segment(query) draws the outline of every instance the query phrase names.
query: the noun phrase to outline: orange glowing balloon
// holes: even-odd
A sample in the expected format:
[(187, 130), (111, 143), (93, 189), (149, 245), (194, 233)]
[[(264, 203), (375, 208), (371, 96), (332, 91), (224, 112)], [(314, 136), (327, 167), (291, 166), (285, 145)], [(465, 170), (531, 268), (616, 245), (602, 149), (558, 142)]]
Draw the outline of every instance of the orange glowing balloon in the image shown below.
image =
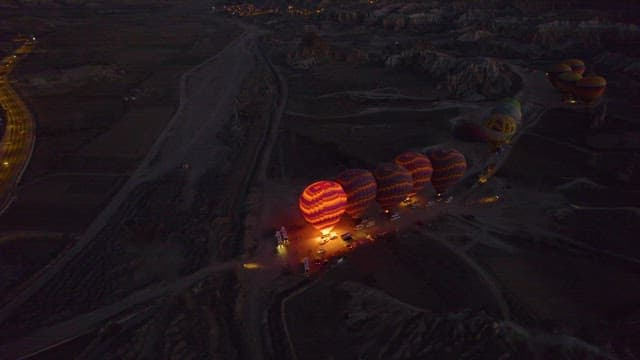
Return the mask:
[(574, 88), (575, 95), (587, 104), (589, 104), (595, 101), (603, 95), (607, 84), (606, 79), (600, 76), (587, 76), (577, 81)]
[(410, 172), (405, 167), (392, 163), (382, 163), (377, 166), (374, 172), (374, 176), (378, 186), (376, 200), (384, 210), (389, 210), (393, 208), (406, 198), (413, 188), (413, 179)]
[(409, 170), (413, 180), (413, 190), (408, 194), (411, 196), (419, 192), (430, 182), (433, 171), (432, 165), (430, 159), (423, 154), (409, 151), (398, 155), (395, 159), (395, 163)]
[(334, 181), (322, 180), (311, 184), (304, 189), (299, 199), (299, 207), (305, 220), (310, 223), (313, 227), (325, 234), (331, 231), (338, 222), (345, 211), (347, 204), (347, 196), (341, 185)]
[(377, 192), (377, 184), (373, 175), (370, 171), (362, 169), (349, 169), (338, 174), (335, 180), (342, 186), (347, 196), (347, 204), (345, 212), (353, 218), (359, 220), (362, 216), (375, 200)]
[(459, 182), (463, 177), (467, 168), (467, 163), (463, 154), (454, 149), (438, 149), (427, 153), (432, 163), (434, 169), (431, 181), (434, 188), (438, 194), (444, 193), (447, 190)]

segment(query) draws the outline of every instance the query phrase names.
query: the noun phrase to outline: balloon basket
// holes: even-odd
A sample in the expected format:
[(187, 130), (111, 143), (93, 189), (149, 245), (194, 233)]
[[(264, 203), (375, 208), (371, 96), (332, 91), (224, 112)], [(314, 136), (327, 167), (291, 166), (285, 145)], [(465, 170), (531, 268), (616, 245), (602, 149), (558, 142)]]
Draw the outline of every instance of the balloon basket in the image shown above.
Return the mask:
[(571, 93), (564, 93), (562, 98), (562, 102), (565, 104), (570, 104), (570, 105), (574, 104), (578, 103), (577, 102), (574, 95)]

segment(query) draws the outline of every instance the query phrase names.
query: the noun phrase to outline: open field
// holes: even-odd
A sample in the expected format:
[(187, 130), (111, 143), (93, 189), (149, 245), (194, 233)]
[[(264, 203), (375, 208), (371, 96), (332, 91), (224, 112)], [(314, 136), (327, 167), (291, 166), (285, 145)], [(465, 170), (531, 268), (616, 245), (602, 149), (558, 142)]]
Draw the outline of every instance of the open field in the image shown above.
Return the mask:
[[(0, 218), (0, 229), (6, 231), (21, 230), (61, 231), (80, 234), (102, 209), (147, 152), (176, 110), (180, 75), (217, 52), (239, 33), (238, 29), (224, 23), (210, 21), (205, 15), (178, 19), (160, 10), (152, 16), (144, 12), (132, 12), (124, 16), (118, 13), (97, 15), (89, 10), (75, 14), (36, 12), (30, 17), (12, 16), (12, 30), (19, 34), (27, 29), (38, 34), (37, 50), (12, 72), (12, 79), (37, 119), (37, 140), (33, 156), (18, 191), (19, 196), (7, 213)], [(171, 34), (153, 26), (158, 21), (174, 25)], [(2, 17), (21, 11), (9, 10)]]
[[(29, 238), (21, 236), (16, 236), (9, 239), (2, 239), (0, 242), (0, 262), (3, 268), (0, 282), (3, 293), (7, 293), (14, 287), (20, 284), (21, 280), (31, 275), (54, 258), (60, 250), (62, 250), (69, 239), (62, 236), (44, 236), (36, 238)], [(23, 251), (26, 245), (31, 250), (27, 252)]]
[(405, 150), (439, 144), (442, 139), (450, 136), (452, 125), (450, 120), (459, 113), (459, 109), (449, 108), (440, 110), (379, 112), (367, 115), (345, 116), (330, 118), (311, 118), (293, 115), (288, 115), (283, 123), (284, 131), (279, 140), (277, 151), (282, 154), (282, 159), (275, 155), (272, 160), (284, 162), (272, 168), (272, 177), (280, 173), (278, 166), (282, 166), (285, 174), (294, 178), (302, 174), (306, 177), (327, 174), (337, 174), (342, 167), (372, 166), (381, 161), (390, 161), (395, 156)]
[[(119, 173), (125, 176), (132, 171), (175, 111), (179, 75), (221, 49), (238, 32), (228, 25), (212, 22), (204, 16), (193, 17), (176, 22), (176, 18), (162, 13), (149, 17), (135, 11), (125, 16), (118, 14), (74, 18), (36, 15), (31, 20), (55, 28), (38, 36), (38, 51), (16, 70), (15, 78), (20, 89), (35, 113), (38, 124), (36, 149), (30, 166), (25, 175), (25, 183), (59, 172), (88, 173)], [(158, 20), (174, 25), (173, 35), (163, 31), (149, 31)], [(49, 185), (45, 180), (39, 182), (38, 187), (45, 190)], [(20, 29), (20, 18), (16, 18), (14, 28)], [(30, 198), (26, 187), (24, 197)], [(98, 210), (102, 203), (95, 203)]]

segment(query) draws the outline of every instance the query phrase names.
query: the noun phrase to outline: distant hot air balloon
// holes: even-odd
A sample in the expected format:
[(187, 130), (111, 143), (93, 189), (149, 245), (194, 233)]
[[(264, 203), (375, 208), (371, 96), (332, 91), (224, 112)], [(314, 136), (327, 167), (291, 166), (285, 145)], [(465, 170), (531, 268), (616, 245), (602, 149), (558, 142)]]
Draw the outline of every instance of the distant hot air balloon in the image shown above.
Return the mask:
[(305, 188), (299, 199), (299, 207), (305, 220), (310, 223), (313, 227), (319, 230), (324, 234), (329, 233), (339, 221), (346, 208), (347, 202), (347, 196), (340, 184), (334, 181), (322, 180), (311, 184)]
[(546, 74), (548, 79), (554, 88), (560, 90), (558, 87), (557, 80), (558, 76), (563, 73), (570, 72), (572, 71), (571, 66), (562, 63), (558, 63), (551, 66), (548, 70)]
[(430, 182), (433, 171), (432, 165), (428, 157), (420, 153), (412, 152), (405, 152), (395, 157), (395, 163), (407, 169), (411, 174), (413, 181), (413, 189), (409, 195), (411, 196), (424, 189), (425, 185)]
[(377, 166), (374, 172), (374, 176), (376, 180), (378, 188), (376, 200), (386, 211), (396, 206), (407, 197), (407, 195), (413, 190), (413, 181), (410, 171), (399, 165), (392, 163), (382, 163)]
[(346, 213), (355, 219), (360, 219), (365, 212), (375, 200), (377, 192), (377, 185), (375, 179), (370, 171), (362, 169), (349, 169), (342, 172), (336, 177), (335, 181), (341, 185), (347, 196), (347, 200)]
[(485, 125), (489, 142), (494, 149), (499, 149), (503, 145), (509, 142), (516, 131), (517, 125), (515, 120), (511, 116), (503, 114), (492, 114), (486, 121)]
[(563, 62), (566, 64), (570, 66), (572, 71), (581, 75), (583, 75), (585, 71), (585, 65), (583, 61), (578, 59), (572, 58), (574, 59), (569, 59)]
[(432, 163), (434, 170), (431, 181), (434, 188), (439, 195), (443, 193), (452, 186), (456, 184), (464, 175), (467, 165), (464, 155), (455, 149), (439, 149), (429, 153), (428, 156)]
[(580, 74), (573, 72), (566, 72), (558, 75), (557, 82), (558, 89), (565, 95), (565, 100), (572, 101), (573, 99), (573, 95), (575, 88), (576, 82), (582, 78)]
[(511, 104), (517, 108), (520, 112), (522, 110), (520, 101), (518, 99), (509, 97), (507, 97), (502, 99), (498, 102), (503, 103), (507, 103)]
[(606, 79), (600, 76), (587, 76), (577, 81), (574, 88), (574, 91), (577, 97), (588, 105), (594, 102), (603, 95), (606, 88)]
[(507, 115), (511, 117), (515, 120), (517, 124), (521, 124), (522, 115), (521, 110), (512, 103), (510, 102), (499, 102), (492, 110), (491, 114), (500, 114)]

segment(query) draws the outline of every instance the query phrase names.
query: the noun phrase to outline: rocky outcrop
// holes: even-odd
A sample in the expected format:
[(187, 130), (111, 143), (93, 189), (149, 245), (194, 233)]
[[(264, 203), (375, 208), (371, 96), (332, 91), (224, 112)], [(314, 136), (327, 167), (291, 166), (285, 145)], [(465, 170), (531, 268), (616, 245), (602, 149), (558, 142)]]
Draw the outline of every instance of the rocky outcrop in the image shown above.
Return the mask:
[(419, 69), (437, 82), (439, 87), (447, 90), (450, 96), (461, 98), (484, 96), (485, 97), (494, 97), (508, 93), (512, 85), (509, 67), (490, 58), (457, 58), (440, 52), (429, 50), (417, 50), (411, 49), (396, 55), (389, 56), (386, 61), (387, 67)]
[(597, 67), (605, 68), (610, 71), (621, 72), (640, 80), (640, 58), (633, 58), (617, 53), (605, 52), (594, 57), (593, 62)]
[(473, 312), (469, 310), (454, 313), (438, 314), (411, 306), (374, 289), (355, 283), (343, 283), (340, 288), (349, 295), (348, 310), (345, 315), (347, 328), (352, 340), (353, 347), (358, 359), (477, 359), (526, 360), (538, 358), (536, 354), (545, 354), (546, 359), (605, 359), (596, 355), (600, 351), (572, 338), (554, 334), (531, 334), (525, 329), (516, 325), (506, 324), (483, 312)]
[(583, 47), (591, 49), (604, 49), (612, 45), (618, 45), (622, 44), (626, 46), (640, 42), (640, 29), (637, 25), (621, 23), (611, 23), (596, 19), (585, 21), (565, 21), (558, 20), (538, 25), (534, 35), (533, 40), (545, 46), (557, 48), (574, 48), (578, 44)]
[(336, 9), (330, 11), (328, 15), (333, 20), (337, 21), (341, 23), (350, 24), (358, 24), (362, 23), (365, 19), (367, 15), (365, 12), (359, 10), (353, 9)]
[(479, 40), (494, 37), (494, 36), (495, 35), (490, 32), (483, 30), (476, 30), (474, 31), (470, 31), (465, 33), (461, 35), (457, 38), (458, 41), (469, 42), (475, 42)]
[[(448, 14), (445, 10), (438, 8), (424, 12), (406, 13), (395, 12), (383, 18), (382, 24), (385, 29), (402, 30), (400, 29), (423, 30), (428, 26), (437, 25), (442, 25), (448, 22)], [(415, 8), (411, 8), (411, 10), (420, 10)]]
[(55, 7), (92, 7), (96, 8), (120, 6), (139, 6), (146, 5), (153, 6), (178, 3), (178, 0), (164, 0), (160, 1), (154, 0), (111, 0), (107, 1), (103, 0), (6, 0), (4, 1), (0, 0), (0, 8), (13, 8), (17, 7), (21, 8), (42, 7), (50, 8)]
[(297, 48), (293, 51), (287, 54), (287, 63), (292, 67), (298, 69), (307, 69), (316, 64), (331, 58), (332, 54), (332, 49), (329, 42), (317, 35), (317, 33), (308, 31), (304, 33)]
[(498, 12), (494, 9), (482, 9), (472, 8), (459, 15), (455, 21), (456, 24), (463, 26), (467, 26), (480, 23), (487, 22), (495, 18)]
[(511, 351), (509, 343), (497, 322), (488, 315), (481, 313), (475, 314), (467, 312), (443, 315), (435, 315), (430, 312), (412, 307), (374, 289), (353, 283), (344, 283), (341, 288), (350, 294), (349, 310), (346, 322), (349, 331), (358, 345), (358, 359), (449, 359), (474, 358), (483, 354), (494, 354), (496, 359)]

